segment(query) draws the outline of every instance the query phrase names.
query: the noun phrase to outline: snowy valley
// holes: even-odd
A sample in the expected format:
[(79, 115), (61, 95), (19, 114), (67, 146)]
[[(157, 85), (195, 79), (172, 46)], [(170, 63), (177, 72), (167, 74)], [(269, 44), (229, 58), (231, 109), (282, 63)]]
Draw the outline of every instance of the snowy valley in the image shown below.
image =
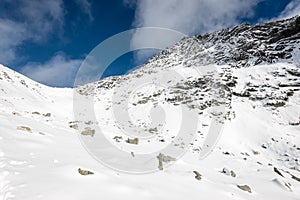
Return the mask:
[[(0, 64), (0, 200), (19, 199), (25, 200), (40, 199), (166, 199), (279, 199), (299, 199), (300, 195), (300, 16), (289, 19), (252, 26), (246, 24), (204, 35), (185, 38), (152, 58), (140, 68), (126, 75), (106, 78), (97, 82), (81, 85), (75, 88), (53, 88), (38, 83)], [(114, 170), (103, 165), (94, 158), (83, 144), (99, 136), (96, 126), (101, 128), (109, 143), (128, 153), (128, 166), (143, 152), (150, 152), (157, 156), (156, 149), (164, 149), (169, 143), (186, 151), (171, 165), (164, 161), (154, 158), (148, 166), (156, 169), (155, 173), (143, 173), (135, 175)], [(213, 114), (210, 108), (217, 104), (226, 106), (222, 116), (222, 131), (211, 153), (203, 159), (199, 159)], [(193, 138), (187, 144), (181, 141), (172, 142), (178, 132), (180, 121), (179, 106), (195, 111), (199, 117)], [(74, 98), (78, 95), (84, 98), (93, 97), (95, 118), (90, 119), (88, 113), (81, 122), (74, 110)], [(126, 90), (117, 89), (136, 83), (149, 77), (158, 77), (165, 80), (164, 87), (155, 87), (150, 84), (135, 91), (133, 95), (128, 95)], [(171, 120), (164, 126), (160, 127), (160, 123), (151, 123), (150, 111), (154, 106), (166, 109), (166, 118)], [(142, 127), (143, 131), (155, 136), (148, 139), (135, 140), (122, 132), (121, 128), (132, 132), (141, 130), (134, 127)], [(126, 103), (131, 121), (124, 121), (120, 124), (116, 124), (117, 114), (121, 110), (122, 102)], [(194, 73), (199, 69), (205, 67), (213, 69), (213, 75)], [(175, 71), (184, 75), (182, 79), (167, 75)], [(222, 90), (222, 98), (214, 99), (217, 90)], [(115, 99), (111, 98), (118, 92), (122, 93)], [(78, 111), (84, 112), (84, 107)], [(118, 163), (112, 158), (112, 163)]]

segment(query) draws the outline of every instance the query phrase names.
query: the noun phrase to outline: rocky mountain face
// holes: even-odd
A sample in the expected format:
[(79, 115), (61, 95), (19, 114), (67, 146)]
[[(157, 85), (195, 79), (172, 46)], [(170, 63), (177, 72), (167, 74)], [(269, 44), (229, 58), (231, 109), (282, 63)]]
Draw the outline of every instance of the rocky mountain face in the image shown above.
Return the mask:
[[(218, 66), (218, 82), (230, 89), (232, 95), (249, 98), (254, 101), (260, 101), (266, 106), (273, 106), (278, 107), (283, 106), (288, 99), (294, 92), (299, 90), (300, 82), (300, 17), (298, 16), (289, 19), (254, 25), (245, 24), (208, 34), (185, 38), (180, 41), (173, 46), (163, 51), (148, 61), (145, 65), (125, 76), (119, 77), (112, 77), (98, 82), (98, 88), (110, 89), (116, 86), (120, 83), (129, 79), (138, 78), (142, 77), (148, 74), (180, 68), (186, 69), (199, 66), (214, 65)], [(234, 74), (239, 68), (250, 68), (254, 66), (268, 65), (282, 62), (290, 64), (289, 67), (277, 68), (268, 73), (263, 79), (261, 84), (257, 84), (254, 80), (247, 81), (238, 79)], [(196, 92), (195, 88), (199, 89), (199, 85), (206, 84), (212, 81), (205, 81), (198, 79), (201, 77), (189, 77), (181, 83), (187, 86), (185, 92), (191, 92), (189, 96)], [(80, 88), (84, 90), (93, 91), (88, 85)], [(170, 84), (170, 88), (176, 88), (177, 81)], [(241, 87), (236, 86), (241, 84), (245, 84)], [(192, 102), (196, 102), (195, 98)], [(94, 89), (94, 84), (91, 85)]]
[[(105, 105), (105, 110), (111, 111), (119, 104), (123, 105), (122, 110), (145, 110), (149, 107), (165, 104), (173, 106), (185, 106), (196, 111), (200, 115), (206, 119), (211, 119), (216, 113), (209, 111), (213, 106), (223, 105), (227, 108), (220, 116), (227, 120), (233, 120), (236, 116), (236, 111), (231, 106), (237, 102), (247, 102), (255, 109), (267, 109), (273, 115), (279, 116), (272, 119), (279, 123), (295, 128), (300, 122), (300, 116), (296, 115), (290, 119), (279, 119), (281, 110), (287, 110), (294, 106), (299, 107), (299, 103), (295, 103), (295, 99), (299, 98), (300, 82), (299, 54), (300, 50), (300, 17), (296, 16), (292, 18), (253, 26), (245, 24), (208, 34), (184, 38), (173, 46), (156, 55), (140, 68), (124, 76), (112, 77), (93, 83), (77, 87), (77, 91), (84, 96), (95, 96), (99, 104)], [(126, 86), (135, 83), (146, 84), (150, 79), (156, 86), (136, 92), (127, 90)], [(190, 143), (195, 152), (199, 151), (205, 136), (203, 134)], [(157, 127), (146, 127), (147, 122), (142, 122), (143, 130), (155, 133), (162, 131)], [(175, 71), (187, 74), (176, 79), (169, 75)], [(135, 127), (129, 118), (128, 123), (124, 122), (121, 127)], [(163, 134), (159, 141), (168, 141), (175, 136), (170, 135), (169, 138)], [(289, 162), (293, 167), (299, 169), (299, 164), (297, 160)], [(291, 147), (295, 155), (299, 153), (296, 147)], [(203, 74), (202, 67), (212, 70)], [(205, 132), (203, 127), (196, 130), (200, 133)], [(112, 100), (110, 95), (120, 97), (116, 100)], [(135, 92), (132, 102), (125, 100), (131, 98)], [(105, 123), (110, 123), (112, 119), (105, 119)], [(137, 117), (136, 121), (143, 120)], [(164, 87), (157, 86), (162, 83)], [(200, 69), (201, 73), (196, 71)]]
[[(298, 101), (300, 86), (300, 68), (299, 63), (300, 53), (300, 17), (297, 16), (289, 19), (254, 25), (245, 24), (208, 34), (184, 38), (173, 46), (156, 55), (140, 68), (124, 76), (112, 77), (93, 83), (78, 87), (78, 92), (84, 96), (95, 96), (100, 105), (106, 105), (105, 109), (111, 111), (116, 104), (125, 104), (123, 110), (146, 110), (150, 106), (155, 107), (162, 104), (174, 106), (185, 106), (194, 110), (205, 119), (210, 119), (216, 114), (208, 110), (215, 106), (223, 105), (227, 108), (220, 116), (226, 120), (234, 120), (237, 114), (235, 109), (231, 109), (233, 104), (240, 102), (246, 102), (251, 105), (253, 109), (266, 109), (270, 114), (270, 119), (274, 120), (276, 124), (290, 126), (294, 131), (300, 123), (299, 111), (292, 117), (288, 119), (281, 116), (294, 106), (299, 107)], [(162, 73), (166, 75), (155, 84), (165, 83), (163, 88), (157, 87), (145, 89), (136, 93), (133, 101), (129, 102), (125, 100), (131, 98), (132, 92), (124, 89), (124, 85), (128, 85), (139, 80), (145, 80), (149, 81), (149, 77), (154, 76), (153, 83)], [(205, 136), (203, 127), (196, 130), (200, 133), (191, 144), (195, 152), (200, 152)], [(146, 127), (147, 122), (142, 122), (144, 130), (157, 134), (162, 130), (157, 127)], [(181, 71), (189, 75), (174, 80), (169, 75), (176, 71)], [(299, 169), (299, 159), (285, 161), (292, 169)], [(106, 94), (115, 94), (119, 92), (123, 93), (116, 102), (109, 97), (104, 101)], [(203, 74), (196, 71), (202, 67), (213, 69), (208, 73)], [(159, 141), (168, 141), (173, 137), (162, 134)], [(297, 148), (293, 143), (291, 147), (293, 155), (299, 155)], [(127, 123), (122, 124), (123, 127), (135, 125), (129, 119)], [(278, 159), (283, 159), (282, 153), (277, 152)], [(279, 145), (273, 141), (268, 145), (273, 146)], [(106, 123), (110, 123), (112, 119), (107, 119)], [(259, 144), (265, 147), (266, 144)]]
[(216, 64), (220, 65), (225, 64), (235, 67), (247, 67), (260, 64), (273, 63), (283, 61), (291, 62), (299, 61), (295, 54), (299, 52), (300, 24), (300, 17), (298, 16), (289, 19), (259, 24), (252, 26), (246, 23), (232, 28), (223, 29), (223, 30), (208, 34), (195, 36), (190, 38), (185, 38), (174, 46), (162, 52), (148, 62), (153, 62), (167, 57), (176, 51), (181, 51), (181, 59), (187, 59), (189, 54), (195, 58), (200, 59), (199, 63), (204, 64)]

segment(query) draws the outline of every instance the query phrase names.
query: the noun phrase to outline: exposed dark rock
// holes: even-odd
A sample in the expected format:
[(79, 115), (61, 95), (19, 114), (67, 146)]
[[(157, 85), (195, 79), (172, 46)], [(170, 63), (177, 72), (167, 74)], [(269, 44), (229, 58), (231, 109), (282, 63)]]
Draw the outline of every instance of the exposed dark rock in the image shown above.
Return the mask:
[(86, 175), (90, 175), (95, 174), (93, 172), (86, 170), (82, 170), (84, 169), (79, 168), (78, 171), (79, 174), (86, 176)]
[(197, 171), (193, 171), (193, 172), (195, 175), (195, 179), (199, 180), (200, 181), (202, 177), (201, 178), (202, 175)]
[(77, 130), (78, 130), (78, 122), (76, 121), (73, 121), (69, 122), (69, 127), (74, 129)]
[(31, 132), (31, 128), (26, 126), (18, 126), (17, 129), (18, 130), (26, 131), (27, 132)]
[(95, 133), (95, 130), (90, 128), (91, 127), (85, 127), (85, 128), (81, 133), (82, 135), (89, 136), (93, 137)]
[(119, 142), (123, 139), (122, 136), (114, 136), (114, 138), (113, 139), (117, 142)]
[(238, 188), (242, 190), (247, 192), (252, 193), (252, 192), (251, 188), (247, 185), (237, 185)]
[(139, 139), (138, 138), (130, 139), (129, 137), (126, 141), (127, 143), (132, 144), (133, 144), (137, 145), (139, 141)]
[(40, 115), (40, 113), (36, 111), (35, 112), (31, 112), (33, 113), (31, 114)]
[(274, 172), (275, 172), (281, 176), (284, 177), (280, 171), (275, 167), (273, 168)]
[(159, 161), (158, 168), (159, 170), (163, 170), (163, 163), (167, 163), (172, 161), (176, 161), (176, 159), (170, 156), (162, 154), (161, 152), (157, 157), (158, 161)]
[(297, 181), (300, 182), (300, 178), (293, 175), (291, 175), (293, 177), (291, 178)]
[(51, 113), (47, 113), (45, 114), (42, 115), (46, 117), (51, 117)]

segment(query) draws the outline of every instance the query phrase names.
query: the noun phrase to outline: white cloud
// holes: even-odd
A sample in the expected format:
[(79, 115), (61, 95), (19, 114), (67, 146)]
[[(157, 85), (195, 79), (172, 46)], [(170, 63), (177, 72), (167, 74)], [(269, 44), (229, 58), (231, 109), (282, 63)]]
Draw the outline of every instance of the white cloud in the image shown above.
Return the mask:
[(187, 34), (192, 33), (199, 29), (209, 30), (216, 27), (216, 25), (222, 24), (224, 19), (222, 19), (218, 16), (223, 15), (224, 11), (227, 13), (227, 9), (219, 6), (223, 3), (218, 1), (217, 4), (212, 0), (207, 1), (191, 0), (187, 1), (167, 0), (163, 1), (151, 0), (151, 1), (148, 0), (144, 1), (138, 1), (137, 8), (134, 25), (138, 27), (145, 26), (151, 26), (168, 28), (177, 30), (183, 32)]
[[(246, 17), (251, 17), (254, 13), (254, 8), (260, 0), (190, 0), (186, 1), (178, 0), (140, 0), (136, 2), (136, 7), (135, 20), (133, 24), (136, 27), (142, 27), (146, 26), (167, 28), (176, 30), (188, 35), (210, 32), (226, 27), (238, 24), (240, 19)], [(149, 39), (148, 35), (144, 37), (140, 35), (133, 37), (133, 44), (138, 40), (143, 41)], [(122, 2), (126, 4), (134, 3), (134, 1), (127, 0)], [(160, 36), (155, 39), (159, 42), (161, 41)]]
[(47, 39), (50, 33), (53, 33), (54, 31), (59, 32), (63, 30), (64, 20), (64, 15), (63, 0), (54, 0), (50, 1), (46, 0), (41, 0), (39, 1), (21, 1), (18, 7), (19, 13), (23, 19), (21, 22), (26, 25), (28, 30), (29, 38), (39, 42), (39, 41), (43, 41)]
[(77, 71), (80, 66), (82, 62), (82, 60), (78, 59), (71, 59), (62, 53), (58, 53), (50, 60), (44, 63), (29, 63), (22, 68), (21, 73), (22, 73), (32, 79), (41, 83), (51, 86), (55, 86), (60, 87), (65, 86), (72, 87), (74, 83), (74, 81)]
[[(63, 34), (64, 28), (64, 19), (66, 11), (64, 7), (63, 0), (53, 0), (25, 1), (21, 0), (9, 1), (0, 1), (0, 63), (7, 65), (15, 65), (20, 61), (26, 59), (18, 54), (18, 49), (24, 42), (29, 41), (35, 43), (41, 44), (47, 41), (52, 34), (60, 36)], [(77, 70), (83, 60), (77, 59), (70, 59), (62, 53), (58, 53), (51, 59), (43, 63), (36, 63), (30, 62), (20, 69), (22, 73), (35, 80), (44, 84), (54, 86), (73, 86), (73, 83)], [(89, 19), (93, 20), (91, 9), (91, 5), (88, 0), (76, 0), (76, 3), (82, 12), (88, 15)], [(11, 10), (3, 9), (8, 6), (14, 8)]]
[[(27, 1), (18, 0), (14, 1), (4, 1), (0, 3), (0, 6), (3, 6), (0, 10), (0, 63), (7, 65), (11, 65), (23, 58), (18, 55), (17, 51), (18, 47), (22, 45), (26, 41), (32, 41), (38, 43), (46, 41), (50, 34), (54, 32), (59, 33), (63, 28), (64, 22), (63, 0), (54, 0), (50, 1), (46, 0), (36, 1)], [(7, 6), (14, 8), (8, 12), (7, 9), (3, 9)], [(6, 5), (4, 7), (2, 4)]]
[(4, 63), (5, 64), (15, 59), (16, 55), (16, 51), (15, 47), (22, 43), (26, 38), (27, 37), (23, 35), (27, 35), (27, 31), (26, 27), (22, 24), (21, 23), (17, 23), (13, 21), (5, 19), (0, 19), (0, 61)]
[(94, 19), (92, 15), (91, 8), (91, 3), (87, 0), (76, 0), (76, 2), (75, 0), (76, 4), (80, 7), (83, 12), (84, 13), (88, 16), (90, 21), (93, 21)]
[[(4, 0), (0, 2), (0, 63), (7, 65), (15, 65), (25, 57), (18, 55), (18, 49), (26, 40), (34, 43), (41, 44), (46, 43), (51, 35), (55, 34), (62, 38), (65, 22), (65, 16), (66, 12), (63, 0), (44, 0), (32, 1), (16, 0), (12, 1)], [(94, 20), (91, 12), (91, 3), (87, 0), (76, 0), (76, 3), (82, 12), (89, 16), (89, 20)]]
[(203, 33), (212, 31), (239, 23), (239, 19), (252, 16), (254, 6), (260, 1), (256, 0), (191, 0), (187, 1), (177, 0), (166, 0), (162, 1), (156, 0), (145, 0), (137, 2), (137, 7), (134, 25), (138, 27), (145, 26), (155, 26), (173, 29), (188, 34)]
[(278, 17), (277, 19), (283, 19), (292, 17), (298, 15), (300, 15), (300, 0), (294, 0), (290, 2), (281, 13)]
[(135, 50), (139, 50), (134, 53), (134, 58), (135, 64), (139, 64), (143, 63), (152, 56), (158, 53), (159, 51), (164, 49), (171, 45), (175, 42), (180, 40), (181, 39), (186, 36), (186, 35), (176, 31), (164, 28), (145, 28), (141, 29), (136, 29), (133, 33), (132, 39), (130, 45), (131, 45), (131, 49)]

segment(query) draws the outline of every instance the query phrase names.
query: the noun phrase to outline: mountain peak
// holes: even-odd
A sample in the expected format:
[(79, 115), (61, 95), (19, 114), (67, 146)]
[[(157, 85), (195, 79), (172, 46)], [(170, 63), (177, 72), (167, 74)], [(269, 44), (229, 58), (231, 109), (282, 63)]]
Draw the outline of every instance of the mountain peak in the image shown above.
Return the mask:
[(207, 33), (203, 35), (197, 35), (183, 39), (173, 46), (161, 52), (161, 53), (149, 60), (151, 62), (163, 58), (177, 50), (183, 52), (182, 59), (188, 60), (188, 54), (193, 54), (197, 53), (200, 60), (199, 63), (204, 65), (209, 64), (228, 64), (233, 67), (245, 67), (267, 63), (273, 63), (282, 61), (293, 62), (298, 62), (300, 30), (300, 16), (297, 16), (287, 19), (270, 22), (262, 24), (250, 25), (246, 23), (230, 28), (223, 29), (212, 33)]

